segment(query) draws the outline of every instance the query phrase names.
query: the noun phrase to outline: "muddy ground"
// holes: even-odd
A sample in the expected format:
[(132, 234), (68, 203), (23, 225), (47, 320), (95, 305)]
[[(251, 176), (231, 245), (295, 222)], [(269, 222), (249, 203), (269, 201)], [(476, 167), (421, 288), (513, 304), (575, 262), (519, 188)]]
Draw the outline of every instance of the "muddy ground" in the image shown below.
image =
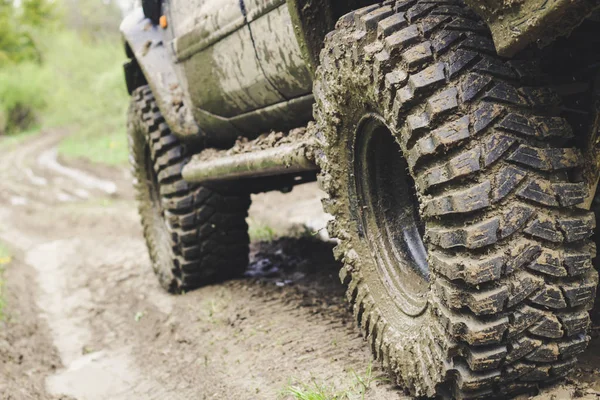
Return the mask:
[[(0, 323), (0, 399), (285, 399), (284, 389), (290, 385), (314, 381), (361, 398), (356, 375), (365, 378), (372, 360), (347, 308), (337, 276), (338, 265), (331, 256), (331, 244), (311, 238), (287, 238), (252, 245), (251, 261), (246, 277), (175, 297), (162, 292), (151, 272), (126, 171), (58, 161), (55, 147), (63, 133), (47, 132), (12, 148), (0, 147), (0, 240), (11, 248), (15, 257), (4, 272), (5, 320)], [(318, 230), (325, 218), (318, 210), (319, 191), (313, 184), (296, 189), (290, 194), (274, 193), (255, 197), (251, 213), (252, 222), (282, 233)], [(537, 399), (596, 398), (600, 391), (600, 325), (595, 328), (590, 348), (566, 383), (546, 389)], [(375, 366), (364, 399), (408, 399)]]

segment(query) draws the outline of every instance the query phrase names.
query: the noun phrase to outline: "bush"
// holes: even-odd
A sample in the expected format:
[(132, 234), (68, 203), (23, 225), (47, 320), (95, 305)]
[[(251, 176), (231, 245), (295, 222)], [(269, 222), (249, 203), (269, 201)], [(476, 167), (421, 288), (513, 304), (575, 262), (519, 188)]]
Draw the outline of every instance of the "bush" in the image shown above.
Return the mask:
[(49, 35), (40, 35), (39, 46), (44, 56), (44, 64), (26, 63), (0, 68), (0, 134), (10, 134), (30, 129), (42, 122), (45, 128), (63, 127), (72, 128), (73, 134), (60, 145), (61, 154), (72, 157), (81, 157), (96, 162), (104, 162), (110, 164), (121, 164), (127, 161), (127, 151), (125, 130), (128, 99), (123, 77), (122, 62), (124, 55), (120, 39), (117, 35), (99, 38), (86, 38), (71, 30), (58, 30)]
[(120, 38), (116, 35), (91, 38), (79, 35), (72, 31), (64, 31), (53, 37), (51, 41), (42, 43), (46, 60), (46, 68), (52, 79), (47, 97), (48, 107), (45, 112), (45, 125), (50, 127), (71, 126), (74, 133), (62, 142), (59, 150), (64, 155), (76, 158), (85, 158), (91, 161), (112, 164), (119, 164), (127, 162), (126, 117), (129, 98), (125, 87), (122, 64), (125, 57)]
[(40, 68), (42, 57), (40, 51), (33, 38), (35, 32), (43, 26), (47, 29), (53, 26), (55, 5), (47, 0), (23, 0), (19, 2), (20, 6), (16, 8), (14, 0), (0, 0), (0, 134), (12, 133), (32, 128), (37, 122), (41, 111), (45, 105), (45, 95), (42, 83), (44, 77)]
[(2, 20), (12, 23), (6, 16), (6, 0), (0, 0), (0, 134), (9, 134), (30, 129), (36, 125), (42, 125), (46, 128), (61, 127), (71, 128), (72, 134), (60, 145), (59, 150), (63, 155), (112, 164), (126, 163), (127, 151), (125, 130), (128, 99), (123, 76), (122, 63), (125, 58), (122, 42), (117, 28), (121, 15), (114, 5), (90, 0), (76, 1), (65, 0), (56, 6), (61, 15), (61, 21), (54, 23), (48, 15), (47, 0), (22, 0), (21, 16), (32, 24), (27, 30), (27, 36), (35, 38), (35, 51), (39, 53), (39, 62), (22, 60), (18, 63), (2, 64), (2, 54), (8, 54), (13, 42), (4, 40)]
[(45, 82), (47, 79), (47, 75), (40, 65), (31, 63), (22, 63), (24, 64), (14, 65), (0, 69), (0, 134), (8, 134), (31, 129), (37, 124), (39, 117), (44, 110), (47, 104), (47, 93), (45, 89)]
[(20, 0), (20, 7), (15, 7), (15, 2), (12, 0), (0, 0), (0, 67), (17, 63), (31, 61), (39, 63), (42, 61), (42, 56), (34, 40), (33, 33), (42, 26), (47, 27), (52, 26), (55, 20), (55, 8), (54, 3), (47, 0)]

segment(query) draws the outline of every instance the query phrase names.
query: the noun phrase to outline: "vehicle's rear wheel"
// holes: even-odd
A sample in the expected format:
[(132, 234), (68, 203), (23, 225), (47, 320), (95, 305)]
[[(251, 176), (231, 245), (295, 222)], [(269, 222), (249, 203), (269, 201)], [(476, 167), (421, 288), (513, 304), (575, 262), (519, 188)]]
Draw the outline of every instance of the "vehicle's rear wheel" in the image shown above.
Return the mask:
[(133, 91), (129, 115), (128, 130), (131, 163), (137, 200), (147, 245), (154, 270), (162, 286), (172, 292), (186, 291), (210, 283), (239, 275), (245, 270), (248, 262), (249, 241), (246, 220), (250, 199), (247, 193), (220, 193), (207, 187), (187, 183), (181, 176), (182, 169), (193, 152), (173, 135), (160, 112), (149, 87), (145, 86)]
[(542, 75), (531, 61), (507, 61), (497, 56), (486, 26), (459, 1), (390, 1), (353, 12), (339, 20), (336, 30), (327, 37), (315, 83), (315, 116), (322, 135), (322, 152), (317, 160), (322, 168), (321, 186), (329, 195), (323, 207), (335, 217), (328, 229), (340, 241), (334, 253), (344, 263), (340, 275), (346, 284), (355, 315), (375, 355), (414, 395), (447, 395), (458, 398), (501, 397), (532, 389), (567, 375), (588, 343), (589, 310), (596, 294), (597, 272), (591, 267), (595, 249), (589, 239), (595, 226), (594, 214), (577, 207), (587, 195), (587, 186), (579, 180), (582, 155), (573, 146), (572, 129), (559, 115), (558, 98), (542, 84)]

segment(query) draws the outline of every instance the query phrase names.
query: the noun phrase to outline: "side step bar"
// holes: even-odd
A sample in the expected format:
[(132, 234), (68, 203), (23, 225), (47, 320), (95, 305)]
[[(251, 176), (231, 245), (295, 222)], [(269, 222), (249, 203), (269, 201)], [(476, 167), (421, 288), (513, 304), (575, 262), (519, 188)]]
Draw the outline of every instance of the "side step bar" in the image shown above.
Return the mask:
[(236, 180), (248, 178), (270, 177), (274, 176), (317, 171), (314, 154), (314, 136), (306, 135), (300, 140), (272, 147), (233, 154), (229, 151), (224, 151), (208, 153), (203, 152), (194, 156), (182, 171), (183, 178), (189, 182), (201, 183)]

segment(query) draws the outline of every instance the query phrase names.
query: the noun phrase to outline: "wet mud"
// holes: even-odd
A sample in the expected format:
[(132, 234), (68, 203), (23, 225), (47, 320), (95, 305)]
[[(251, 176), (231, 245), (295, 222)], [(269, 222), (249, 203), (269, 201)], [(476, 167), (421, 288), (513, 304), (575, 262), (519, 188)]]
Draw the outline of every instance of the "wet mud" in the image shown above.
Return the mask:
[[(49, 132), (4, 153), (0, 161), (0, 240), (13, 248), (14, 258), (5, 271), (7, 320), (0, 322), (0, 399), (234, 399), (285, 399), (281, 392), (289, 384), (314, 380), (344, 389), (354, 384), (354, 374), (365, 373), (372, 358), (347, 306), (338, 275), (339, 265), (331, 256), (332, 244), (310, 236), (282, 237), (271, 242), (251, 244), (251, 261), (245, 276), (176, 297), (162, 291), (152, 273), (125, 173), (118, 171), (111, 178), (106, 169), (95, 176), (93, 165), (63, 165), (70, 168), (87, 168), (84, 173), (114, 183), (117, 191), (111, 195), (99, 188), (89, 188), (73, 177), (39, 166), (39, 155), (56, 145), (61, 133)], [(600, 325), (595, 324), (591, 346), (566, 383), (546, 389), (537, 399), (595, 398), (600, 392)], [(294, 202), (302, 209), (318, 203), (319, 192), (313, 184), (286, 196), (280, 193), (256, 195), (250, 217), (272, 223), (280, 217), (278, 232), (298, 226), (300, 219), (313, 220), (315, 215), (298, 213), (296, 222), (289, 222)], [(372, 384), (365, 399), (407, 399), (402, 390), (382, 380)], [(89, 198), (77, 197), (77, 189), (86, 189)], [(28, 178), (25, 169), (47, 182)], [(386, 377), (376, 366), (374, 376)]]
[[(152, 273), (131, 193), (122, 189), (129, 183), (119, 171), (111, 181), (118, 190), (110, 195), (100, 188), (87, 188), (88, 198), (76, 197), (76, 190), (85, 185), (74, 177), (39, 166), (39, 154), (56, 145), (61, 133), (49, 132), (4, 154), (1, 161), (0, 240), (10, 246), (19, 256), (6, 270), (6, 285), (10, 290), (6, 308), (10, 322), (3, 323), (0, 343), (11, 352), (0, 351), (0, 398), (97, 399), (165, 398), (278, 399), (285, 387), (296, 382), (310, 383), (312, 378), (342, 390), (354, 384), (353, 370), (360, 375), (369, 369), (371, 357), (352, 321), (337, 274), (339, 267), (331, 255), (331, 245), (312, 238), (287, 238), (252, 245), (252, 260), (245, 277), (178, 296), (169, 295), (162, 291)], [(368, 399), (405, 398), (402, 392), (388, 383), (372, 384)], [(254, 198), (265, 207), (253, 207), (252, 219), (267, 214), (276, 215), (278, 210), (268, 205), (280, 201), (261, 195)], [(287, 203), (310, 201), (318, 205), (318, 190), (314, 187), (287, 196)], [(38, 185), (13, 166), (18, 162), (47, 183)], [(16, 388), (29, 387), (23, 396)], [(80, 172), (94, 175), (93, 167)], [(298, 227), (299, 222), (288, 223), (287, 228)], [(71, 168), (87, 167), (82, 164), (63, 166)], [(99, 173), (105, 181), (107, 170)], [(277, 228), (286, 231), (285, 222)], [(23, 199), (15, 203), (10, 200), (16, 197)]]
[(261, 150), (268, 149), (295, 143), (301, 142), (307, 139), (313, 131), (314, 127), (312, 124), (309, 128), (300, 128), (294, 129), (288, 132), (274, 132), (263, 134), (252, 140), (244, 137), (239, 137), (232, 148), (226, 150), (208, 149), (201, 152), (196, 158), (200, 161), (210, 161), (221, 157), (249, 153)]

